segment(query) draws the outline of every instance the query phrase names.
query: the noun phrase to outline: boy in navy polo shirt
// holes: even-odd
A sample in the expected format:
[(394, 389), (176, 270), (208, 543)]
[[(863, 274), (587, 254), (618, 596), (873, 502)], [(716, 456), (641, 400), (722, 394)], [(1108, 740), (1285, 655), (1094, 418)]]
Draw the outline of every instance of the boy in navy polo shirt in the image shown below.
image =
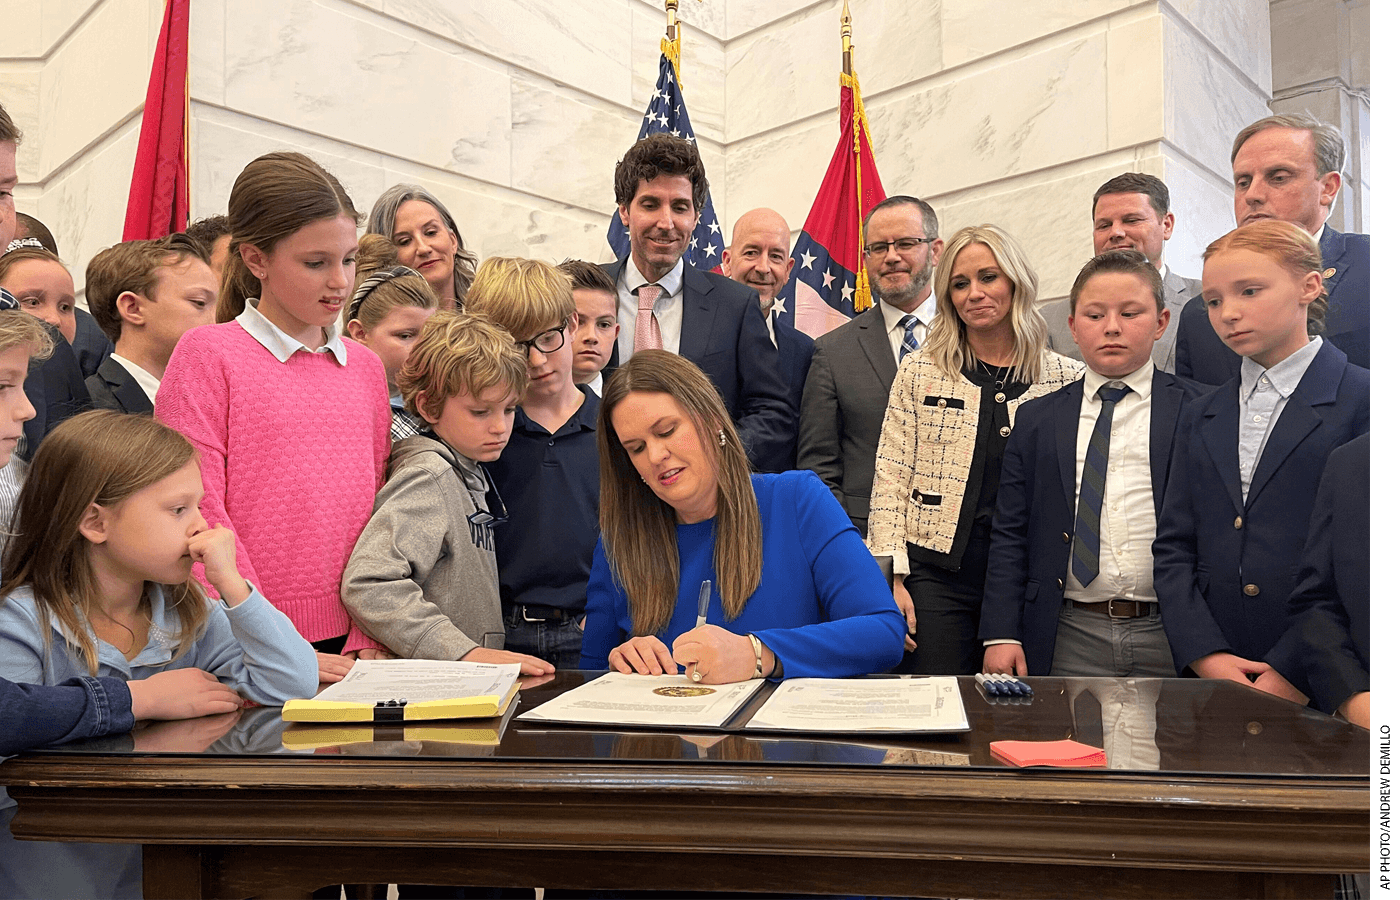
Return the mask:
[(499, 459), (487, 466), (510, 514), (509, 521), (496, 529), (496, 551), (508, 650), (539, 657), (559, 668), (577, 668), (581, 647), (582, 625), (593, 552), (598, 540), (599, 474), (596, 428), (599, 397), (574, 385), (572, 339), (578, 321), (569, 279), (554, 266), (536, 260), (496, 257), (482, 262), (463, 306), (480, 312), (510, 332), (527, 357), (529, 381), (517, 411), (512, 434)]

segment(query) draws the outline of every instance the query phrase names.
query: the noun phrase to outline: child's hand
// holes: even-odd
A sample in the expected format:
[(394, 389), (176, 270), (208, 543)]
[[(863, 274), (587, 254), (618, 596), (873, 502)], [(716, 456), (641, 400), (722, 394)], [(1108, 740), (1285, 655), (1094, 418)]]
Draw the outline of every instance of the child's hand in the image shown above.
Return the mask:
[(188, 549), (193, 560), (204, 564), (206, 578), (218, 592), (227, 606), (235, 606), (247, 598), (250, 593), (246, 582), (237, 569), (234, 532), (222, 526), (216, 525), (194, 535), (189, 541)]
[(533, 656), (505, 650), (497, 650), (479, 646), (468, 652), (461, 660), (503, 665), (519, 663), (521, 675), (542, 675), (554, 673), (555, 668), (551, 663)]
[(185, 668), (160, 672), (142, 680), (129, 681), (128, 685), (131, 695), (133, 716), (138, 720), (149, 719), (178, 719), (200, 717), (239, 710), (242, 702), (240, 696), (209, 672), (193, 668)]

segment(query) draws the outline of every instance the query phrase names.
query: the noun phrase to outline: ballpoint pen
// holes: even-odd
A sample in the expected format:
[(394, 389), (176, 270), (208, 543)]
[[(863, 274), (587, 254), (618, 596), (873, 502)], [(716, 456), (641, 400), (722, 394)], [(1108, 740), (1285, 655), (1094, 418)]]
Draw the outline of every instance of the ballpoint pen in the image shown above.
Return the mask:
[(708, 607), (710, 598), (712, 585), (711, 580), (707, 579), (701, 583), (698, 605), (698, 613), (696, 623), (696, 628), (706, 625)]

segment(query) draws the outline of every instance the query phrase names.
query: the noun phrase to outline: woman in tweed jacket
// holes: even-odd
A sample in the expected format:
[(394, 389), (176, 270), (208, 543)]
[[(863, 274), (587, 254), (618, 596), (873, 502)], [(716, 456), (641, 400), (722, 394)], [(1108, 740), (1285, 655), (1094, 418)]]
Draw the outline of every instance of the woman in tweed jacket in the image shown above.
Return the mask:
[(949, 241), (935, 277), (937, 313), (925, 344), (904, 359), (892, 386), (877, 453), (867, 543), (874, 555), (893, 557), (896, 600), (908, 620), (907, 655), (898, 670), (924, 674), (971, 674), (979, 670), (983, 652), (977, 634), (992, 522), (1003, 453), (1019, 405), (1080, 378), (1082, 364), (1045, 349), (1047, 325), (1036, 307), (1037, 279), (1020, 247), (1006, 232), (991, 224), (960, 229)]

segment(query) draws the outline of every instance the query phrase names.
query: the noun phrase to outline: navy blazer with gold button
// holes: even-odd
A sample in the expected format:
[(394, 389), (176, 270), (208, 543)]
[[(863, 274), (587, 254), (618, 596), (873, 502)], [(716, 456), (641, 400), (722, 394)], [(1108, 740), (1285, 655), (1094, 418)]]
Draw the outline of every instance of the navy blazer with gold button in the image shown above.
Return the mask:
[(1330, 452), (1369, 430), (1369, 371), (1349, 363), (1342, 351), (1325, 341), (1276, 421), (1256, 465), (1247, 502), (1243, 500), (1239, 468), (1239, 375), (1190, 405), (1188, 429), (1181, 434), (1154, 545), (1155, 585), (1167, 634), (1179, 671), (1211, 652), (1226, 651), (1257, 662), (1263, 659), (1284, 632), (1288, 599), (1294, 589), (1320, 477)]

